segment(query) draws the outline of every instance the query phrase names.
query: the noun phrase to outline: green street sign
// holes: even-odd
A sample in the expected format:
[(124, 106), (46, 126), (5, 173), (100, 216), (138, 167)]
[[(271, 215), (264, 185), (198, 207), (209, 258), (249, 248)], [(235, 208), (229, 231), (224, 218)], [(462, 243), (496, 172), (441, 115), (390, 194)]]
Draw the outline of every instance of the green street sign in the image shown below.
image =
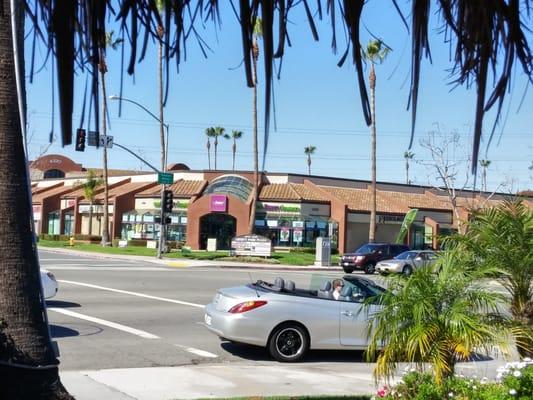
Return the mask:
[(172, 184), (173, 182), (173, 174), (171, 173), (158, 172), (158, 183), (161, 184)]

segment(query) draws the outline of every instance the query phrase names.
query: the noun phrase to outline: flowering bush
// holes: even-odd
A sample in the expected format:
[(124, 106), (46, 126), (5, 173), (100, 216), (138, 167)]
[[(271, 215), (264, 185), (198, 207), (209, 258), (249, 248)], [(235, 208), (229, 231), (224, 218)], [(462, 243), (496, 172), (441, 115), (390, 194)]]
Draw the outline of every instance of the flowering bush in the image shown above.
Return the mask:
[(509, 363), (498, 369), (498, 374), (494, 382), (486, 378), (479, 379), (466, 377), (462, 375), (457, 375), (444, 380), (442, 385), (437, 385), (432, 374), (419, 372), (411, 369), (404, 375), (402, 381), (393, 387), (384, 387), (379, 389), (373, 399), (396, 400), (524, 400), (533, 400), (533, 361), (527, 358), (520, 362)]

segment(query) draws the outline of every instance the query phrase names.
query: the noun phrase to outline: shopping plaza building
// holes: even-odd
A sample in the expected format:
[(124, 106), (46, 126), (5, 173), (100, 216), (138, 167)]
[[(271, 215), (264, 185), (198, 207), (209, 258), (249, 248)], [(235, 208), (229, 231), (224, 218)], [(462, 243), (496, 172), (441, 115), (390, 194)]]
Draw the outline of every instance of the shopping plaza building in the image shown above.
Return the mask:
[[(262, 176), (255, 216), (255, 232), (270, 238), (275, 247), (313, 247), (317, 237), (330, 237), (334, 246), (341, 252), (351, 251), (367, 241), (369, 228), (371, 196), (370, 182), (366, 181), (285, 173), (265, 173)], [(174, 203), (167, 235), (169, 239), (184, 242), (193, 249), (205, 249), (209, 238), (217, 238), (217, 249), (229, 249), (232, 237), (248, 233), (253, 201), (252, 185), (253, 173), (248, 171), (193, 171), (183, 164), (173, 164), (168, 169), (173, 175), (173, 184), (167, 187), (173, 191)], [(473, 208), (492, 206), (505, 199), (507, 195), (463, 191), (458, 199), (460, 205), (459, 218), (455, 216), (445, 191), (430, 187), (393, 183), (377, 182), (377, 219), (376, 242), (390, 242), (395, 240), (405, 215), (412, 209), (418, 210), (405, 240), (412, 248), (438, 248), (438, 238), (457, 229), (459, 219), (467, 219)], [(84, 167), (61, 155), (47, 155), (31, 163), (33, 213), (37, 234), (83, 234), (100, 235), (103, 224), (104, 187), (100, 186), (96, 192), (92, 208), (82, 188), (87, 172)], [(159, 237), (161, 186), (157, 182), (157, 174), (148, 172), (109, 170), (108, 192), (109, 230), (112, 237), (125, 240), (140, 239), (153, 240)], [(533, 197), (527, 195), (524, 200), (529, 207), (533, 206)], [(92, 224), (88, 221), (92, 213)], [(102, 171), (95, 169), (97, 175)]]

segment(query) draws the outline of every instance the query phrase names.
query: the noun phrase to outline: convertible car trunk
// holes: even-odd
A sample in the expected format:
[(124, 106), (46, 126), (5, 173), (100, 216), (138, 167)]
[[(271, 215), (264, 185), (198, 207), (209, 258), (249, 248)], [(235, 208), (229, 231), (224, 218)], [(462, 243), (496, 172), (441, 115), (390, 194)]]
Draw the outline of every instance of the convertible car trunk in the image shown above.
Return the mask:
[(237, 287), (219, 289), (213, 300), (213, 303), (218, 311), (227, 311), (235, 305), (247, 300), (253, 300), (254, 298), (258, 298), (257, 291), (247, 286), (239, 286)]

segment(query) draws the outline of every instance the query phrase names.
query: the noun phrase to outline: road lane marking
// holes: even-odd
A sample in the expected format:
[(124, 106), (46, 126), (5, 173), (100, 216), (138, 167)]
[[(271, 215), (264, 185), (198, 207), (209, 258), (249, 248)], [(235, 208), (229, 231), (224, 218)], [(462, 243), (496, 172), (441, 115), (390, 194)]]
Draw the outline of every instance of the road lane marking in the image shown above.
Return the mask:
[(66, 280), (58, 280), (58, 282), (70, 284), (92, 288), (102, 290), (108, 291), (140, 297), (166, 302), (183, 305), (205, 309), (204, 305), (188, 302), (166, 298), (155, 296), (148, 295), (146, 294), (128, 291), (106, 287), (85, 283)]
[(48, 308), (47, 311), (52, 311), (76, 318), (86, 320), (97, 324), (106, 326), (132, 334), (148, 339), (161, 339), (157, 336), (144, 331), (133, 328), (120, 324), (98, 318), (82, 314), (68, 310), (60, 308)]
[(135, 267), (127, 266), (114, 267), (110, 266), (100, 267), (74, 266), (52, 266), (44, 265), (45, 269), (54, 270), (66, 270), (89, 271), (99, 271), (97, 272), (106, 271), (138, 271), (142, 272), (151, 271), (165, 271), (167, 272), (172, 271), (167, 268), (157, 267)]
[(183, 350), (196, 355), (207, 358), (218, 358), (218, 355), (199, 349), (194, 348), (175, 344), (175, 346)]

